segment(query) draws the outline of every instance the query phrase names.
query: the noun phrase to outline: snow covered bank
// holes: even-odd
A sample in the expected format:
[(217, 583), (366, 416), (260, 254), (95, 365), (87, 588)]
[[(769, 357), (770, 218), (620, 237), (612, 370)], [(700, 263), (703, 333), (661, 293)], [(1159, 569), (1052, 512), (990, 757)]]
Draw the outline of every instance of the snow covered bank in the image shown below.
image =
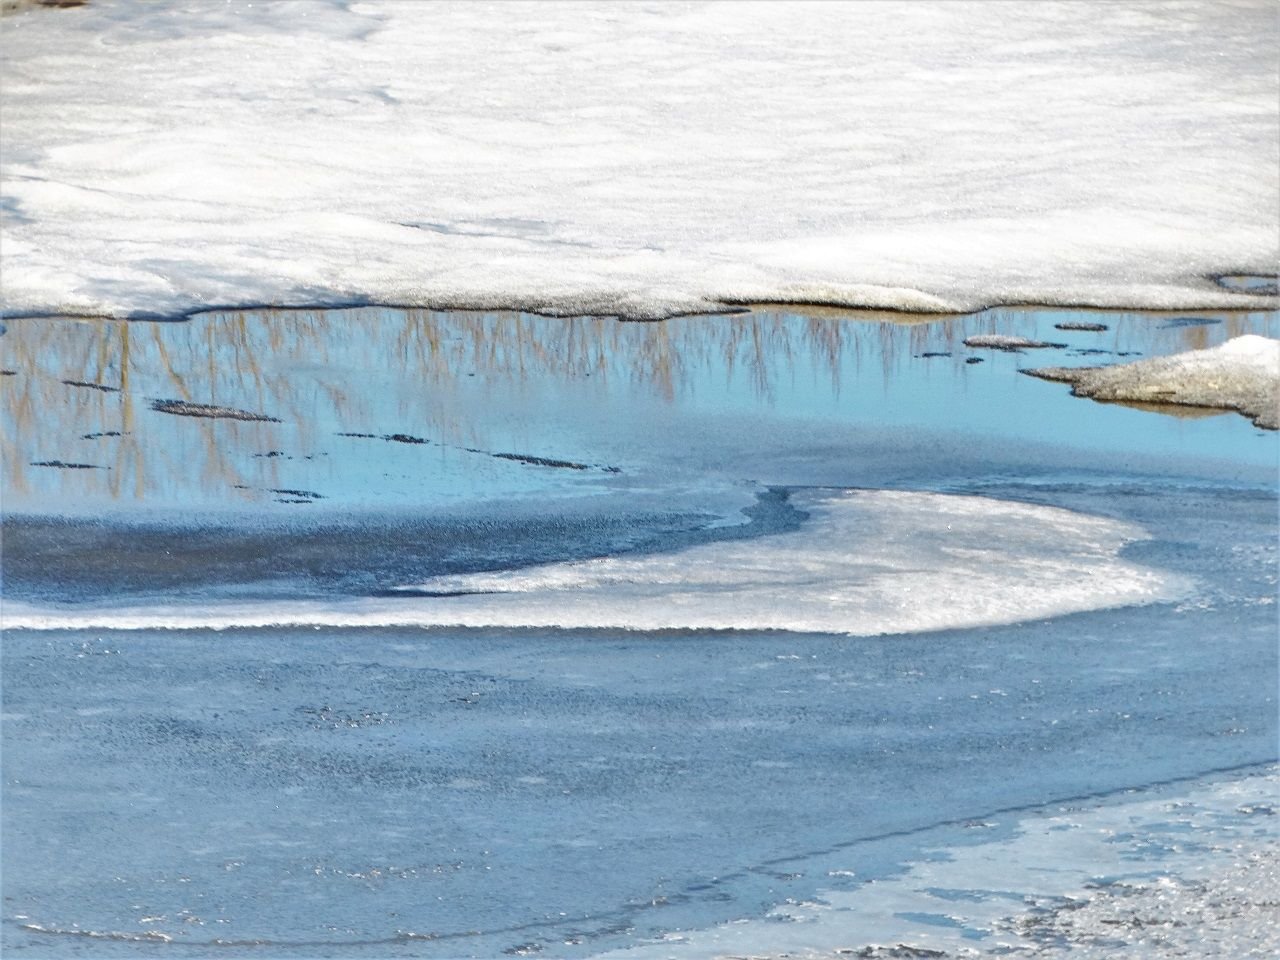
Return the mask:
[(1220, 287), (1210, 274), (1275, 271), (1277, 206), (1274, 7), (1260, 2), (1078, 3), (865, 2), (848, 4), (526, 5), (319, 2), (224, 3), (105, 0), (74, 10), (33, 9), (4, 19), (3, 199), (4, 311), (167, 315), (219, 304), (367, 301), (660, 316), (732, 301), (814, 302), (925, 311), (964, 310), (999, 301), (1172, 308), (1277, 305), (1276, 295)]
[(1147, 534), (1134, 525), (1056, 508), (976, 497), (888, 491), (796, 493), (791, 502), (811, 515), (798, 531), (739, 541), (706, 544), (672, 552), (543, 565), (514, 570), (438, 577), (403, 589), (403, 596), (359, 601), (174, 605), (128, 608), (34, 607), (11, 601), (0, 614), (4, 628), (213, 629), (282, 625), (349, 626), (427, 626), (781, 630), (869, 636), (1023, 621), (1079, 611), (1171, 600), (1187, 593), (1188, 579), (1123, 559), (1122, 548)]
[(1073, 384), (1072, 394), (1099, 400), (1174, 404), (1236, 410), (1253, 420), (1258, 427), (1280, 429), (1280, 340), (1245, 334), (1216, 347), (1099, 368), (1042, 368), (1022, 371), (1032, 376)]

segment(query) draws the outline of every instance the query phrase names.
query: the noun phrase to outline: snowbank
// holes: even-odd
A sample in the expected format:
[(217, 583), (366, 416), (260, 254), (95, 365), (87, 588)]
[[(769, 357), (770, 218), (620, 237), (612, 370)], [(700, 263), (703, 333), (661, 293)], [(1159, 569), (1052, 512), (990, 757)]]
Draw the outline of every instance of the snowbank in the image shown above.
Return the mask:
[(1269, 2), (1069, 3), (632, 4), (466, 4), (101, 0), (74, 10), (27, 9), (3, 20), (3, 276), (6, 313), (175, 314), (214, 304), (380, 302), (659, 316), (732, 302), (808, 302), (925, 311), (965, 310), (999, 301), (1175, 308), (1277, 305), (1280, 297), (1216, 285), (1210, 273), (1275, 272), (1277, 194), (1274, 70), (1279, 27)]
[(1024, 370), (1028, 375), (1073, 384), (1072, 394), (1105, 401), (1152, 402), (1236, 410), (1253, 420), (1258, 427), (1280, 429), (1280, 340), (1247, 334), (1210, 349), (1190, 351), (1167, 357), (1152, 358), (1114, 366), (1094, 368), (1047, 368)]

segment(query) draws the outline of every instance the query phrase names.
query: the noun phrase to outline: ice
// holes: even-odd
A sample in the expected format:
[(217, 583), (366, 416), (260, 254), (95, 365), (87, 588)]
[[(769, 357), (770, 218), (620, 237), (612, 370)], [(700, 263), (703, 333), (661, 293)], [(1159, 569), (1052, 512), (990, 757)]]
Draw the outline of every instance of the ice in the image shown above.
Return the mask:
[(1058, 349), (1066, 347), (1066, 344), (1036, 340), (1024, 337), (999, 334), (968, 336), (964, 341), (965, 346), (973, 348), (988, 348), (1012, 352), (1024, 349)]
[[(1111, 958), (1206, 957), (1273, 957), (1280, 939), (1273, 912), (1280, 888), (1280, 842), (1268, 802), (1276, 793), (1278, 774), (1274, 765), (1253, 776), (1180, 788), (1179, 792), (1141, 796), (1117, 803), (1041, 809), (1017, 822), (1014, 837), (941, 848), (894, 878), (862, 884), (851, 890), (828, 890), (808, 901), (777, 906), (767, 917), (685, 933), (678, 945), (651, 943), (603, 954), (611, 960), (677, 960), (748, 955), (759, 960), (789, 957), (965, 957), (974, 956)], [(972, 823), (976, 830), (991, 829), (997, 822)]]
[(1147, 535), (1136, 525), (1057, 508), (974, 496), (868, 490), (796, 493), (791, 502), (810, 516), (798, 531), (739, 541), (705, 544), (678, 551), (544, 565), (509, 571), (437, 577), (401, 590), (404, 596), (340, 602), (234, 603), (82, 610), (7, 602), (0, 619), (5, 628), (221, 628), (278, 625), (536, 627), (567, 628), (777, 630), (870, 636), (1024, 621), (1079, 611), (1171, 600), (1185, 596), (1192, 586), (1189, 579), (1124, 559), (1123, 547)]
[(1280, 429), (1280, 340), (1250, 334), (1231, 339), (1216, 347), (1100, 368), (1043, 368), (1024, 371), (1034, 376), (1073, 384), (1073, 394), (1105, 401), (1160, 403), (1233, 409), (1251, 418), (1258, 427)]
[(24, 9), (2, 22), (4, 311), (167, 316), (217, 304), (303, 304), (370, 301), (654, 317), (742, 301), (809, 302), (939, 311), (1015, 302), (1180, 308), (1277, 305), (1273, 289), (1220, 285), (1213, 277), (1275, 273), (1277, 188), (1274, 71), (1278, 24), (1268, 2), (1078, 3), (1074, 2), (622, 5), (532, 4), (511, 10), (470, 4), (292, 2), (96, 2), (74, 10)]

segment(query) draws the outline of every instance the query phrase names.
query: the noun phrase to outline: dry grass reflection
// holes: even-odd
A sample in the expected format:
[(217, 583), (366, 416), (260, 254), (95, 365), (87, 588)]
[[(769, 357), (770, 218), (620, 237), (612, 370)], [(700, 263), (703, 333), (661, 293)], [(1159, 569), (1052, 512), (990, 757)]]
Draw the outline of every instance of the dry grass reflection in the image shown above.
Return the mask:
[[(468, 313), (389, 309), (216, 311), (179, 324), (69, 319), (12, 320), (0, 342), (8, 375), (0, 378), (4, 491), (19, 499), (35, 496), (52, 501), (87, 496), (137, 500), (194, 489), (221, 497), (251, 497), (273, 483), (278, 464), (272, 457), (287, 437), (289, 449), (320, 454), (337, 431), (407, 432), (431, 438), (441, 450), (465, 451), (486, 444), (484, 420), (476, 411), (476, 386), (553, 385), (590, 378), (596, 389), (624, 388), (673, 402), (735, 382), (768, 403), (799, 377), (822, 383), (836, 397), (849, 378), (888, 377), (926, 352), (960, 354), (964, 337), (985, 332), (1024, 333), (1062, 321), (1063, 311), (995, 310), (968, 317), (914, 317), (779, 306), (736, 315), (635, 324), (590, 317), (560, 319), (509, 313)], [(1276, 333), (1276, 314), (1201, 314), (1191, 317), (1074, 312), (1070, 316), (1107, 323), (1108, 332), (1088, 334), (1100, 351), (1165, 352), (1203, 347), (1246, 332)], [(248, 410), (281, 422), (166, 416), (151, 405), (156, 400)], [(72, 470), (36, 463), (88, 463), (104, 470)]]

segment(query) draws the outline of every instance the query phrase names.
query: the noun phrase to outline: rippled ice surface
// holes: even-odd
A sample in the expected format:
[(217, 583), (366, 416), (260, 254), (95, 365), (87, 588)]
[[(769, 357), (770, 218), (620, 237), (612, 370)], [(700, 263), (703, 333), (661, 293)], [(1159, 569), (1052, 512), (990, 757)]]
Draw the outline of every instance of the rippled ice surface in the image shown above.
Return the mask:
[[(771, 312), (642, 326), (528, 316), (362, 313), (217, 315), (178, 325), (11, 321), (4, 336), (5, 621), (45, 613), (53, 630), (7, 629), (4, 646), (4, 950), (16, 956), (255, 953), (266, 956), (585, 956), (627, 948), (663, 957), (678, 935), (693, 952), (914, 942), (949, 914), (914, 893), (888, 912), (869, 879), (913, 889), (941, 857), (961, 864), (945, 884), (977, 892), (976, 917), (1033, 895), (1054, 897), (1113, 867), (1082, 842), (1071, 865), (1036, 839), (1062, 805), (1111, 811), (1123, 790), (1149, 790), (1156, 806), (1192, 795), (1230, 821), (1242, 777), (1276, 760), (1276, 437), (1231, 414), (1195, 420), (1070, 398), (1061, 387), (1017, 375), (1017, 367), (1172, 352), (1274, 327), (1274, 315), (986, 314), (910, 326), (864, 317)], [(423, 596), (517, 586), (524, 594), (566, 584), (565, 610), (589, 594), (616, 618), (592, 630), (526, 625), (408, 627), (290, 619), (290, 610), (351, 604), (417, 610), (461, 600), (484, 612), (486, 595)], [(900, 633), (849, 638), (829, 624), (777, 630), (787, 597), (751, 606), (782, 577), (817, 611), (822, 593), (856, 595), (875, 564), (899, 587)], [(651, 629), (641, 602), (656, 569), (690, 570), (738, 629)], [(973, 332), (1000, 332), (1069, 344), (1031, 356), (963, 347)], [(178, 400), (273, 416), (273, 422), (179, 416), (152, 408), (155, 400)], [(158, 607), (185, 619), (180, 630), (120, 618)], [(1143, 843), (1146, 872), (1189, 862)], [(225, 604), (254, 612), (255, 628), (215, 619)], [(835, 903), (836, 925), (808, 923), (807, 905)], [(1056, 331), (1056, 322), (1102, 320), (1106, 332)], [(1260, 842), (1275, 832), (1262, 814), (1240, 828)], [(1038, 856), (1055, 860), (1057, 879), (1032, 884)], [(1012, 891), (984, 881), (1007, 860)], [(1006, 614), (966, 627), (965, 607)], [(1051, 588), (1075, 598), (1066, 609), (1043, 605)], [(847, 526), (832, 503), (859, 504)], [(1152, 835), (1177, 829), (1153, 812)]]

